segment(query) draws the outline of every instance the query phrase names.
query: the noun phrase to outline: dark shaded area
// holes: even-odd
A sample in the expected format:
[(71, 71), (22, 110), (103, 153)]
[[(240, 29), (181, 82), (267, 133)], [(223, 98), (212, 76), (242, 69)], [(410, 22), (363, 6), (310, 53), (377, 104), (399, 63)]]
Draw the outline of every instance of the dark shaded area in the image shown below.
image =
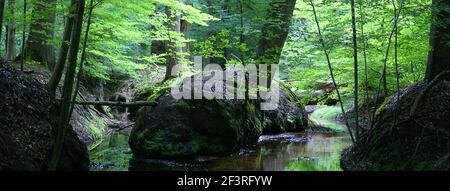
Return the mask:
[[(429, 81), (433, 80), (438, 74), (442, 72), (450, 69), (450, 43), (450, 11), (449, 9), (450, 5), (450, 1), (446, 0), (433, 0), (432, 7), (433, 16), (433, 20), (430, 31), (430, 44), (432, 48), (430, 49), (426, 74), (425, 78)], [(450, 77), (447, 77), (447, 80), (450, 80)]]
[(400, 93), (400, 102), (396, 100), (397, 96), (395, 95), (385, 101), (377, 111), (377, 121), (373, 129), (366, 132), (359, 141), (358, 146), (354, 146), (344, 151), (341, 166), (346, 170), (450, 170), (450, 93), (450, 81), (441, 81), (429, 90), (418, 106), (414, 116), (409, 115), (412, 105), (421, 92), (427, 87), (426, 83), (422, 82), (403, 89)]
[[(54, 141), (55, 131), (54, 127), (56, 123), (54, 117), (58, 111), (53, 110), (55, 104), (51, 102), (50, 96), (43, 85), (37, 82), (3, 62), (0, 65), (0, 85), (2, 101), (0, 104), (0, 170), (16, 170), (35, 171), (46, 170)], [(86, 147), (77, 137), (72, 128), (68, 128), (65, 138), (61, 159), (58, 165), (58, 170), (88, 170), (89, 159)]]

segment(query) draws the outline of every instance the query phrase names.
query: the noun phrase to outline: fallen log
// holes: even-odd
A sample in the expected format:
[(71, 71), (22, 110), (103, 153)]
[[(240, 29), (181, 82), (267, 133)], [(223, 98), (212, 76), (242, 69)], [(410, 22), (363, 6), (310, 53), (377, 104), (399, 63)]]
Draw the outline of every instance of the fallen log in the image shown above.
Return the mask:
[(158, 104), (157, 102), (145, 101), (127, 102), (120, 102), (102, 101), (84, 101), (78, 102), (78, 101), (74, 103), (77, 105), (83, 105), (102, 106), (110, 106), (123, 107), (142, 106), (157, 106)]

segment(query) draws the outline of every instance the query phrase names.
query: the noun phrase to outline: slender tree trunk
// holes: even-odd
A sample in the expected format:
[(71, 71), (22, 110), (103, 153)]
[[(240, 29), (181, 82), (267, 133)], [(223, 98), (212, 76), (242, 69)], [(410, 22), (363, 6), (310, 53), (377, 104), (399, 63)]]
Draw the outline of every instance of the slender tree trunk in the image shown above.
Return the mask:
[(28, 59), (35, 61), (47, 64), (48, 68), (52, 70), (55, 64), (54, 45), (49, 44), (48, 40), (52, 40), (54, 37), (54, 27), (56, 15), (56, 7), (57, 5), (56, 0), (38, 0), (33, 2), (33, 10), (30, 27), (30, 32), (28, 38), (26, 51)]
[(333, 70), (330, 59), (329, 54), (322, 35), (320, 26), (315, 7), (313, 0), (310, 0), (310, 3), (312, 7), (316, 24), (319, 37), (319, 40), (322, 46), (328, 64), (329, 72), (330, 70), (330, 75), (332, 79), (334, 87), (335, 87), (338, 98), (338, 100), (340, 104), (342, 115), (343, 115), (346, 126), (351, 138), (353, 143), (356, 143), (348, 121), (348, 119), (346, 115), (341, 97), (338, 85), (337, 85), (333, 72)]
[[(243, 0), (239, 0), (240, 17), (240, 33), (239, 40), (241, 46), (244, 42), (244, 13)], [(242, 62), (244, 62), (245, 58), (244, 59), (244, 55), (243, 51), (240, 55), (240, 58)], [(245, 63), (241, 63), (244, 64), (245, 64)]]
[(103, 101), (105, 100), (104, 97), (105, 97), (104, 94), (104, 80), (105, 79), (101, 78), (99, 80), (99, 85), (98, 89), (99, 93), (99, 101)]
[[(378, 102), (379, 96), (380, 96), (381, 86), (384, 80), (384, 85), (386, 82), (386, 77), (387, 63), (391, 46), (392, 38), (394, 35), (396, 28), (396, 26), (393, 26), (392, 31), (391, 29), (390, 35), (388, 39), (388, 42), (386, 51), (384, 59), (383, 68), (383, 70), (378, 86), (377, 92), (374, 103), (375, 106)], [(404, 0), (402, 0), (400, 6), (400, 8), (396, 12), (394, 16), (394, 23), (395, 25), (398, 21), (401, 13), (403, 9), (404, 4)], [(374, 107), (372, 113), (372, 120), (375, 120), (376, 109), (378, 108)], [(374, 125), (374, 121), (371, 125), (370, 129), (373, 129)], [(386, 94), (387, 92), (385, 90), (385, 92)], [(386, 90), (386, 87), (384, 89)]]
[[(190, 24), (187, 20), (181, 19), (181, 15), (180, 17), (180, 33), (182, 33), (185, 38), (189, 38), (188, 33), (188, 32), (190, 28)], [(181, 52), (186, 53), (190, 52), (190, 44), (188, 43), (184, 43), (183, 46), (178, 49)], [(189, 56), (188, 54), (184, 54), (182, 58), (186, 60), (189, 60)], [(186, 2), (185, 0), (181, 0), (179, 1), (185, 4), (186, 4)]]
[[(450, 27), (448, 23), (450, 22), (450, 12), (446, 10), (450, 8), (450, 0), (433, 0), (432, 7), (432, 19), (433, 17), (430, 33), (430, 44), (432, 48), (429, 53), (428, 63), (426, 72), (425, 79), (429, 82), (434, 79), (437, 75), (446, 70), (450, 70), (450, 48), (449, 44), (450, 40), (449, 33), (450, 35)], [(450, 80), (450, 76), (446, 78)]]
[[(16, 55), (16, 45), (15, 40), (16, 34), (15, 36), (16, 30), (16, 26), (15, 28), (16, 22), (13, 18), (10, 18), (9, 20), (8, 27), (7, 52), (6, 59), (9, 61), (11, 61), (15, 59)], [(15, 14), (15, 0), (9, 0), (9, 3), (8, 3), (11, 16), (14, 16)]]
[(389, 94), (387, 79), (387, 66), (383, 67), (382, 77), (383, 83), (383, 91), (385, 96), (388, 96)]
[(53, 72), (48, 84), (49, 93), (54, 97), (56, 93), (57, 88), (62, 76), (69, 48), (71, 41), (71, 39), (72, 31), (75, 19), (76, 9), (77, 5), (76, 4), (77, 0), (71, 0), (71, 4), (69, 14), (67, 17), (61, 46), (59, 53), (58, 60), (53, 70)]
[[(398, 25), (399, 19), (395, 19), (397, 20), (394, 20), (394, 25), (395, 29), (394, 36), (394, 62), (395, 66), (396, 82), (396, 99), (397, 99), (396, 103), (397, 103), (395, 108), (394, 115), (394, 123), (392, 124), (396, 124), (398, 120), (398, 112), (400, 101), (400, 83), (399, 74), (398, 55)], [(396, 18), (399, 17), (398, 14), (398, 12), (395, 0), (392, 0), (392, 2), (394, 9), (395, 16)], [(391, 134), (392, 137), (394, 134), (395, 129), (395, 125), (392, 125), (391, 130), (390, 128)], [(404, 0), (400, 0), (402, 1)]]
[(244, 35), (244, 13), (243, 4), (242, 0), (239, 0), (240, 16), (240, 41), (241, 45), (243, 43)]
[[(189, 39), (187, 31), (188, 32), (190, 28), (190, 24), (189, 22), (185, 20), (181, 20), (180, 25), (180, 30), (187, 39), (188, 37)], [(182, 52), (190, 52), (190, 47), (189, 43), (187, 43), (182, 47), (180, 48), (182, 48)], [(187, 58), (190, 56), (188, 55), (184, 56)]]
[[(3, 26), (4, 11), (5, 7), (5, 0), (1, 0), (0, 3), (0, 40), (2, 36)], [(0, 56), (1, 58), (1, 54), (0, 52)]]
[(359, 115), (358, 98), (358, 94), (359, 94), (358, 90), (359, 86), (358, 79), (358, 55), (357, 40), (356, 25), (355, 6), (355, 1), (351, 0), (352, 23), (353, 42), (354, 56), (353, 54), (354, 60), (354, 100), (355, 116), (356, 133), (355, 137), (357, 141), (358, 139), (360, 134), (359, 129)]
[[(367, 42), (366, 37), (364, 31), (365, 19), (363, 7), (363, 0), (360, 0), (360, 7), (361, 31), (361, 35), (363, 47), (364, 66), (365, 78), (365, 102), (368, 103), (369, 103), (369, 82), (368, 75), (367, 54)], [(371, 125), (372, 121), (370, 109), (368, 110), (369, 122)]]
[(7, 56), (6, 53), (7, 55), (8, 40), (8, 33), (9, 29), (8, 25), (5, 25), (5, 32), (6, 30), (5, 36), (5, 40), (4, 41), (5, 45), (4, 49), (5, 47), (5, 58)]
[(23, 24), (22, 39), (22, 46), (21, 53), (22, 51), (21, 58), (21, 71), (24, 71), (25, 57), (25, 46), (26, 30), (26, 22), (27, 4), (27, 0), (24, 0), (23, 16), (24, 18)]
[(77, 12), (75, 22), (73, 29), (70, 50), (68, 59), (69, 63), (67, 67), (62, 95), (62, 100), (60, 110), (60, 115), (58, 121), (57, 134), (52, 153), (51, 158), (49, 165), (49, 170), (56, 170), (58, 165), (63, 146), (65, 133), (70, 119), (71, 98), (72, 98), (73, 89), (77, 63), (77, 58), (78, 54), (81, 35), (82, 31), (83, 19), (85, 4), (85, 0), (76, 0), (77, 8)]
[[(172, 70), (175, 65), (179, 64), (179, 56), (178, 54), (182, 52), (182, 47), (177, 46), (175, 37), (169, 34), (169, 39), (166, 43), (167, 56), (166, 57), (166, 72), (165, 76), (164, 81), (168, 80), (173, 77), (172, 76)], [(171, 28), (172, 32), (179, 33), (181, 33), (181, 18), (180, 14), (174, 15), (173, 11), (169, 8), (166, 8), (166, 14), (169, 19), (168, 20), (168, 27)]]
[[(85, 33), (83, 42), (83, 46), (82, 50), (81, 59), (79, 66), (79, 70), (77, 76), (77, 78), (73, 96), (72, 97), (72, 103), (74, 103), (76, 102), (76, 98), (77, 98), (80, 85), (81, 77), (83, 73), (83, 68), (86, 57), (86, 51), (89, 34), (91, 23), (92, 16), (94, 8), (94, 0), (90, 0), (88, 17), (86, 30)], [(72, 104), (72, 106), (69, 113), (69, 116), (73, 116), (72, 115), (74, 108), (74, 104)]]

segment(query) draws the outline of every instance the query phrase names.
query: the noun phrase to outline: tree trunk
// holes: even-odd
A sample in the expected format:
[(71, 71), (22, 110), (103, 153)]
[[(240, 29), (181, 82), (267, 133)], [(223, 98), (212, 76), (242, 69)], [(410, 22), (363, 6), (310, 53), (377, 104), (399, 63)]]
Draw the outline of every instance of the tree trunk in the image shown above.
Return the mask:
[[(84, 37), (82, 50), (80, 63), (79, 66), (79, 70), (76, 79), (77, 79), (76, 82), (74, 90), (74, 93), (71, 99), (72, 101), (70, 102), (75, 103), (76, 99), (77, 98), (81, 80), (81, 77), (83, 73), (83, 68), (86, 57), (86, 52), (90, 29), (93, 11), (94, 9), (94, 0), (90, 0), (89, 6), (89, 10), (88, 15), (87, 25)], [(75, 105), (73, 103), (69, 113), (69, 116), (73, 116), (72, 115), (74, 108)]]
[[(368, 71), (367, 56), (367, 40), (364, 31), (365, 20), (365, 16), (363, 8), (363, 0), (359, 0), (359, 8), (361, 24), (360, 25), (361, 35), (363, 47), (364, 68), (365, 78), (364, 87), (365, 85), (365, 102), (368, 103), (370, 102), (369, 91), (369, 79), (368, 75), (369, 75)], [(369, 120), (369, 124), (373, 123), (372, 122), (371, 114), (370, 110), (366, 110), (368, 111)]]
[[(450, 28), (448, 24), (450, 21), (450, 12), (445, 10), (450, 8), (450, 0), (433, 0), (432, 7), (432, 19), (433, 17), (430, 33), (430, 41), (431, 49), (429, 53), (428, 63), (425, 78), (429, 82), (432, 80), (440, 73), (447, 70), (450, 70), (450, 49), (449, 40)], [(450, 77), (445, 78), (450, 80)]]
[(8, 32), (9, 28), (8, 25), (5, 25), (5, 32), (6, 30), (4, 42), (5, 44), (5, 48), (4, 46), (5, 50), (5, 56), (6, 58), (8, 43)]
[(22, 73), (24, 71), (25, 57), (25, 47), (26, 29), (26, 23), (27, 17), (26, 19), (27, 7), (27, 0), (24, 0), (23, 3), (23, 18), (24, 22), (23, 23), (22, 40), (21, 55), (21, 60), (20, 58), (21, 64), (21, 69)]
[[(243, 0), (239, 0), (239, 6), (240, 18), (239, 41), (240, 45), (244, 44), (244, 29), (245, 31), (244, 24), (244, 13)], [(245, 56), (243, 52), (241, 53), (240, 54), (240, 58), (244, 65), (245, 65)]]
[(48, 84), (49, 93), (54, 97), (56, 93), (56, 90), (61, 79), (63, 73), (64, 67), (66, 61), (70, 43), (71, 41), (71, 37), (73, 26), (75, 19), (74, 15), (76, 14), (76, 0), (71, 0), (71, 4), (69, 14), (67, 17), (66, 25), (64, 30), (62, 43), (59, 52), (58, 60), (53, 70), (53, 72)]
[[(402, 0), (399, 7), (398, 12), (396, 6), (395, 8), (393, 21), (395, 26), (393, 26), (389, 36), (387, 46), (383, 63), (383, 69), (378, 86), (377, 92), (375, 98), (373, 105), (377, 105), (379, 97), (380, 97), (381, 85), (385, 86), (384, 87), (384, 93), (387, 97), (388, 93), (386, 76), (387, 74), (387, 64), (391, 47), (392, 39), (396, 31), (396, 26), (398, 22), (404, 6), (404, 0)], [(373, 121), (375, 119), (376, 111), (377, 107), (373, 107), (372, 118)], [(371, 123), (370, 128), (371, 131), (374, 127), (375, 123)]]
[(105, 100), (104, 97), (105, 97), (104, 94), (104, 80), (105, 79), (101, 78), (99, 80), (99, 85), (98, 89), (99, 93), (99, 101), (103, 101)]
[[(186, 37), (184, 38), (189, 38), (188, 35), (187, 31), (188, 32), (190, 28), (190, 23), (188, 21), (181, 19), (180, 22), (180, 32)], [(184, 52), (190, 52), (190, 47), (189, 43), (186, 43), (182, 48), (181, 46), (181, 51)], [(189, 55), (184, 56), (187, 58), (189, 58)]]
[(4, 12), (5, 4), (5, 0), (1, 0), (0, 3), (0, 40), (2, 36), (3, 26), (3, 22)]
[[(172, 70), (175, 65), (179, 64), (178, 52), (179, 53), (183, 52), (182, 51), (182, 47), (177, 46), (176, 43), (176, 39), (169, 34), (169, 39), (166, 43), (167, 56), (166, 57), (166, 72), (164, 81), (169, 80), (172, 76)], [(171, 9), (170, 8), (166, 8), (166, 14), (169, 19), (168, 23), (168, 27), (171, 28), (172, 31), (176, 33), (181, 33), (181, 16), (177, 14), (178, 15), (173, 15), (173, 13)]]
[(81, 35), (82, 31), (83, 19), (85, 4), (85, 0), (76, 0), (77, 9), (75, 23), (73, 29), (70, 50), (68, 59), (69, 63), (67, 67), (62, 95), (62, 100), (60, 110), (60, 115), (58, 121), (57, 134), (52, 153), (51, 158), (49, 165), (49, 170), (56, 170), (62, 150), (63, 145), (64, 141), (65, 132), (68, 127), (70, 116), (71, 101), (73, 90), (75, 74), (76, 73), (77, 59), (78, 54)]
[(27, 43), (26, 52), (28, 59), (39, 62), (47, 64), (48, 68), (52, 70), (55, 64), (54, 46), (46, 41), (54, 39), (54, 29), (56, 9), (56, 0), (38, 0), (33, 2), (33, 10), (31, 19), (30, 30)]
[[(401, 100), (400, 99), (400, 79), (399, 74), (398, 55), (398, 41), (399, 31), (398, 29), (399, 19), (395, 19), (394, 22), (394, 26), (395, 30), (394, 35), (394, 62), (395, 66), (396, 84), (396, 100)], [(399, 115), (398, 111), (399, 109), (399, 101), (397, 101), (395, 108), (394, 117), (394, 123), (390, 129), (390, 133), (393, 137), (396, 131), (396, 127), (394, 124), (398, 124), (397, 123)], [(397, 10), (396, 1), (392, 1), (392, 4), (394, 8), (394, 13), (396, 18), (398, 18), (398, 14)], [(401, 0), (403, 5), (403, 0)]]
[(383, 84), (383, 91), (384, 95), (387, 95), (385, 96), (389, 95), (389, 92), (387, 82), (387, 67), (384, 67), (383, 70), (382, 74)]
[(278, 1), (273, 0), (269, 4), (267, 19), (270, 20), (275, 20), (275, 22), (269, 22), (263, 26), (262, 32), (262, 36), (258, 44), (257, 54), (256, 58), (265, 63), (261, 64), (278, 64), (282, 49), (283, 49), (287, 35), (288, 37), (289, 22), (293, 14), (296, 2), (296, 0), (292, 0)]
[(359, 95), (358, 88), (358, 60), (357, 35), (356, 26), (355, 5), (355, 1), (351, 0), (351, 5), (352, 25), (352, 35), (354, 55), (353, 54), (354, 60), (354, 95), (355, 121), (356, 126), (355, 139), (358, 140), (360, 134), (359, 129), (359, 118), (358, 97), (358, 93)]
[(350, 128), (350, 127), (343, 103), (340, 93), (339, 88), (335, 79), (334, 73), (333, 72), (333, 68), (331, 64), (330, 57), (324, 39), (322, 35), (321, 29), (317, 14), (313, 0), (310, 0), (310, 4), (313, 10), (314, 18), (317, 27), (317, 31), (319, 38), (324, 54), (325, 54), (331, 78), (335, 89), (336, 89), (336, 93), (338, 97), (338, 101), (339, 101), (342, 114), (344, 118), (344, 121), (348, 131), (353, 143), (356, 143), (352, 132)]
[[(10, 61), (14, 60), (16, 56), (15, 37), (16, 29), (15, 24), (16, 24), (15, 20), (11, 18), (8, 23), (8, 29), (7, 48), (6, 58), (9, 62)], [(15, 12), (15, 0), (9, 0), (8, 6), (9, 6), (11, 16), (14, 16)]]

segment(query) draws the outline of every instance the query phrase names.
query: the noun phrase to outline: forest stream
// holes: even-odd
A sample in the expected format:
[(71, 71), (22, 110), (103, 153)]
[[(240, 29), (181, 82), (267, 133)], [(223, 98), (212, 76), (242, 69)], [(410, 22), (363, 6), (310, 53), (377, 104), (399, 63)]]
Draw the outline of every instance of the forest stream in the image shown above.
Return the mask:
[(381, 0), (341, 1), (317, 0), (107, 0), (0, 0), (0, 171), (309, 171), (450, 171), (450, 18), (450, 0)]
[[(144, 165), (137, 165), (130, 169), (130, 170), (201, 170), (248, 171), (338, 171), (342, 170), (340, 166), (340, 152), (345, 148), (351, 145), (351, 138), (345, 133), (345, 126), (336, 121), (335, 117), (338, 113), (336, 107), (323, 107), (316, 110), (310, 115), (310, 119), (315, 123), (338, 132), (336, 133), (321, 133), (315, 132), (293, 133), (288, 133), (276, 135), (265, 135), (260, 137), (258, 143), (250, 148), (242, 149), (238, 153), (225, 157), (199, 157), (195, 160), (191, 161), (151, 160), (146, 160)], [(128, 145), (128, 129), (120, 132), (111, 132), (102, 142), (99, 146), (90, 152), (91, 160), (91, 170), (101, 171), (120, 170), (127, 171), (129, 168), (129, 161), (132, 156), (131, 151)]]

